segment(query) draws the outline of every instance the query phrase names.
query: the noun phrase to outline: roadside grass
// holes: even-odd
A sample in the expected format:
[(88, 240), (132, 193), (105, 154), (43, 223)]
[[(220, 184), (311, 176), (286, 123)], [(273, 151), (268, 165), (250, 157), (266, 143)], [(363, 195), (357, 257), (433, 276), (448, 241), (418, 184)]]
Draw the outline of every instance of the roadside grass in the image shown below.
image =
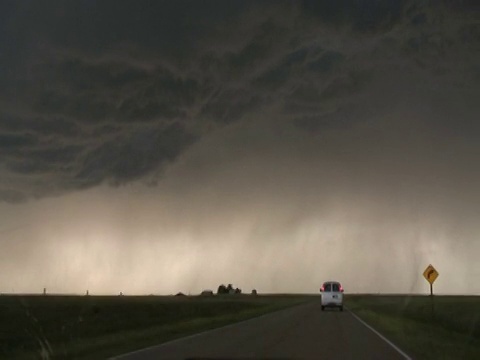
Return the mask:
[(204, 297), (194, 296), (11, 296), (1, 295), (0, 300), (0, 358), (31, 359), (101, 359), (158, 344), (181, 337), (244, 320), (311, 300), (309, 296), (280, 296), (268, 295), (257, 296), (241, 295)]
[(432, 309), (432, 299), (428, 296), (414, 296), (348, 295), (345, 299), (349, 309), (392, 341), (408, 354), (417, 359), (480, 359), (480, 296), (434, 296)]

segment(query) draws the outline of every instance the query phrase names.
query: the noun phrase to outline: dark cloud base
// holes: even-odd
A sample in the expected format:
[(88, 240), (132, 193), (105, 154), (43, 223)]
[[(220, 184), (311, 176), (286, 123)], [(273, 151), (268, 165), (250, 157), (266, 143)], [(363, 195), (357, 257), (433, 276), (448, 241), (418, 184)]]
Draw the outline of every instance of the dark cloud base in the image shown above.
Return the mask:
[[(1, 5), (0, 38), (0, 163), (3, 179), (0, 183), (0, 199), (9, 202), (54, 195), (107, 183), (117, 185), (135, 181), (155, 182), (163, 168), (177, 159), (208, 133), (275, 110), (279, 125), (285, 121), (313, 136), (326, 131), (350, 130), (363, 116), (351, 115), (371, 96), (381, 96), (370, 89), (381, 78), (388, 84), (388, 72), (405, 73), (405, 77), (418, 73), (432, 81), (432, 87), (454, 87), (478, 95), (478, 61), (480, 31), (475, 17), (479, 9), (474, 1), (435, 1), (422, 4), (409, 1), (326, 1), (256, 2), (251, 1), (207, 2), (186, 1), (174, 2), (55, 2), (48, 5), (31, 2), (7, 2)], [(471, 113), (477, 111), (468, 100), (464, 118), (455, 120), (455, 129), (471, 129)], [(445, 128), (453, 126), (442, 120)]]

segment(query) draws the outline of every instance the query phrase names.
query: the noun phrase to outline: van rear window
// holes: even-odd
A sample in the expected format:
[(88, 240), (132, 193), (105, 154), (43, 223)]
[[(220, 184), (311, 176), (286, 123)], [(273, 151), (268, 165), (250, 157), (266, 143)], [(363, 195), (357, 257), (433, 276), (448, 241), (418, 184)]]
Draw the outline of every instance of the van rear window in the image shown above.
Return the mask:
[(323, 287), (325, 292), (340, 292), (341, 290), (341, 285), (338, 283), (334, 283), (334, 282), (332, 283), (324, 283)]

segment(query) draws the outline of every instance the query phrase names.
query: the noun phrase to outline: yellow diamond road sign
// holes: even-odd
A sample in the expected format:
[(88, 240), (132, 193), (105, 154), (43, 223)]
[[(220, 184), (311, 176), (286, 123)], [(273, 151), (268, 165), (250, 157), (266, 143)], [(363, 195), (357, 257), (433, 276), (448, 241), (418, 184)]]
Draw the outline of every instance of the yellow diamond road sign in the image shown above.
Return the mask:
[(439, 274), (435, 268), (430, 264), (425, 270), (423, 273), (423, 275), (427, 281), (431, 284), (433, 284), (437, 278)]

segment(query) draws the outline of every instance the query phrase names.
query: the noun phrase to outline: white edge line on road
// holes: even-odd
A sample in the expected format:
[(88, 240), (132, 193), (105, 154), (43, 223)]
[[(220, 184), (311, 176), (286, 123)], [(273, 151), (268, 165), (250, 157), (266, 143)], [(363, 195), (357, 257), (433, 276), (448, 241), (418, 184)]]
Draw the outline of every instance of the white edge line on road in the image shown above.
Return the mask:
[(252, 321), (268, 316), (272, 314), (307, 304), (310, 302), (306, 302), (273, 311), (237, 322), (232, 323), (215, 328), (214, 328), (197, 333), (183, 337), (175, 339), (162, 343), (126, 353), (114, 356), (109, 358), (109, 360), (114, 360), (119, 359), (155, 348), (161, 347), (185, 340), (194, 338), (211, 332), (236, 326), (242, 323), (246, 323)]
[(404, 352), (397, 346), (380, 333), (371, 326), (364, 321), (358, 316), (351, 311), (352, 310), (347, 309), (351, 315), (355, 318), (361, 323), (373, 332), (392, 347), (406, 359), (408, 360), (412, 360), (412, 358)]

